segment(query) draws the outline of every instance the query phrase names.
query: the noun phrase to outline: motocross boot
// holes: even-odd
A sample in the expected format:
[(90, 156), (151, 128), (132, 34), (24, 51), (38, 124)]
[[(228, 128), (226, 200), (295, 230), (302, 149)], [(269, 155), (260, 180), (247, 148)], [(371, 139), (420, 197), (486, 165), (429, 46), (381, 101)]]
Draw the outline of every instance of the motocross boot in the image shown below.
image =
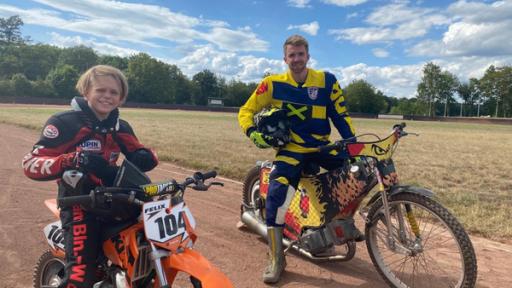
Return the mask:
[(283, 236), (283, 227), (268, 227), (267, 229), (269, 250), (269, 254), (268, 265), (265, 270), (263, 274), (263, 282), (269, 284), (278, 282), (281, 274), (284, 270), (286, 266), (286, 262), (282, 244)]

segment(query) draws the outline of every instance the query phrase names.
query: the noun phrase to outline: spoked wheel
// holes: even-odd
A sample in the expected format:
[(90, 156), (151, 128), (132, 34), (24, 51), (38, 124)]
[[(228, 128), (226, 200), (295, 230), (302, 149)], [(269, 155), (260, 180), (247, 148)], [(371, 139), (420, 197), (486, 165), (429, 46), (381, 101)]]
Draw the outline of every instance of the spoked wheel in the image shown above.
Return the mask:
[(64, 272), (64, 267), (65, 265), (63, 260), (54, 256), (49, 250), (42, 254), (37, 263), (34, 271), (33, 278), (34, 288), (42, 288), (57, 287), (63, 282)]
[(382, 200), (377, 201), (370, 210), (368, 216), (370, 223), (366, 225), (367, 247), (372, 261), (380, 274), (390, 286), (404, 288), (411, 287), (446, 287), (465, 288), (474, 287), (477, 276), (477, 267), (476, 258), (472, 244), (463, 227), (449, 211), (438, 203), (429, 198), (411, 193), (402, 193), (390, 197), (389, 202), (391, 217), (390, 225), (392, 233), (390, 242), (388, 235), (387, 223), (383, 213), (383, 207)]
[(265, 222), (265, 208), (264, 199), (261, 198), (260, 193), (260, 167), (255, 165), (248, 173), (245, 178), (243, 185), (243, 202), (246, 207), (254, 207), (254, 211), (255, 215), (260, 221)]

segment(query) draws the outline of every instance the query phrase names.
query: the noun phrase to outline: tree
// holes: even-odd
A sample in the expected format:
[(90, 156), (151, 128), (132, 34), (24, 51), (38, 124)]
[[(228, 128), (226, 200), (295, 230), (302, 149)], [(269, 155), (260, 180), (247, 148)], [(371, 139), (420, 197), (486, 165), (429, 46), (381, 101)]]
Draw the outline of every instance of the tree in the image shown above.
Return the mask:
[(51, 84), (54, 90), (58, 97), (71, 99), (79, 93), (75, 90), (75, 87), (79, 77), (79, 73), (74, 67), (70, 65), (65, 64), (57, 67), (49, 73), (47, 77), (47, 81)]
[(257, 84), (255, 83), (251, 83), (247, 84), (243, 82), (236, 80), (232, 80), (228, 82), (226, 89), (226, 93), (224, 96), (224, 102), (226, 106), (239, 107), (243, 105), (253, 92), (256, 88)]
[(400, 98), (402, 99), (398, 99), (397, 103), (391, 108), (390, 113), (392, 114), (413, 115), (422, 115), (423, 111), (425, 110), (420, 101), (416, 98), (406, 99), (408, 98)]
[(435, 103), (439, 100), (440, 94), (439, 87), (439, 83), (441, 71), (440, 67), (431, 62), (429, 62), (424, 66), (423, 71), (422, 81), (418, 84), (417, 88), (418, 100), (422, 101), (428, 104), (428, 116), (432, 117), (435, 116)]
[(65, 64), (73, 66), (80, 74), (84, 72), (91, 67), (97, 64), (98, 60), (98, 56), (92, 48), (82, 45), (79, 46), (72, 47), (70, 48), (66, 48), (61, 51), (58, 61), (58, 65), (65, 65)]
[(0, 46), (6, 45), (10, 45), (14, 44), (15, 45), (24, 44), (25, 42), (21, 35), (21, 30), (20, 32), (21, 27), (24, 24), (22, 20), (19, 16), (15, 15), (10, 17), (6, 19), (4, 18), (0, 18)]
[(169, 74), (173, 88), (174, 98), (174, 103), (181, 104), (191, 104), (192, 93), (191, 91), (192, 87), (192, 83), (190, 81), (181, 71), (176, 65), (169, 65)]
[(447, 71), (443, 71), (440, 75), (438, 85), (440, 102), (444, 102), (444, 114), (443, 112), (444, 117), (449, 116), (449, 105), (455, 101), (453, 95), (459, 85), (459, 82), (456, 76), (451, 73)]
[(18, 52), (19, 57), (18, 60), (20, 64), (20, 72), (24, 74), (28, 79), (33, 81), (39, 79), (45, 79), (49, 72), (57, 66), (57, 61), (58, 61), (61, 50), (60, 48), (54, 46), (39, 44), (35, 45), (26, 45), (19, 47)]
[(436, 115), (436, 103), (444, 103), (444, 110), (443, 115), (448, 117), (449, 111), (449, 104), (454, 102), (453, 95), (459, 84), (459, 82), (455, 75), (447, 71), (442, 71), (440, 67), (430, 61), (424, 66), (422, 80), (417, 87), (418, 100), (428, 104), (428, 116), (433, 117)]
[(138, 102), (159, 103), (174, 103), (175, 97), (171, 76), (170, 78), (170, 66), (167, 64), (157, 60), (144, 53), (140, 53), (129, 58), (128, 64), (127, 75), (128, 81), (130, 85), (129, 100)]
[[(480, 95), (480, 91), (478, 87), (478, 81), (476, 78), (472, 78), (466, 83), (461, 83), (457, 88), (457, 92), (461, 98), (464, 104), (468, 107), (466, 113), (468, 117), (474, 115), (473, 110), (474, 112), (474, 108), (475, 102), (479, 107)], [(461, 110), (461, 116), (464, 116), (462, 109)], [(479, 108), (477, 113), (479, 113)]]
[(386, 111), (387, 107), (384, 94), (381, 92), (376, 90), (374, 86), (364, 80), (354, 80), (348, 85), (343, 89), (347, 106), (349, 111), (354, 112), (368, 113), (375, 114)]
[(208, 101), (208, 98), (220, 98), (219, 91), (218, 80), (214, 73), (206, 69), (194, 75), (192, 79), (192, 83), (196, 88), (195, 92), (192, 96), (193, 103), (197, 105), (207, 105)]
[(16, 96), (20, 96), (25, 97), (30, 95), (32, 91), (32, 85), (28, 79), (26, 78), (24, 74), (14, 74), (11, 80), (12, 82), (12, 86), (14, 89)]
[(109, 55), (103, 55), (105, 56), (100, 56), (98, 60), (98, 64), (109, 65), (117, 68), (122, 71), (123, 71), (127, 70), (128, 66), (128, 59), (124, 57)]
[(496, 67), (491, 65), (486, 71), (483, 77), (479, 81), (479, 85), (484, 101), (484, 106), (494, 106), (493, 113), (495, 117), (499, 116), (500, 108), (502, 117), (506, 117), (512, 114), (512, 66)]

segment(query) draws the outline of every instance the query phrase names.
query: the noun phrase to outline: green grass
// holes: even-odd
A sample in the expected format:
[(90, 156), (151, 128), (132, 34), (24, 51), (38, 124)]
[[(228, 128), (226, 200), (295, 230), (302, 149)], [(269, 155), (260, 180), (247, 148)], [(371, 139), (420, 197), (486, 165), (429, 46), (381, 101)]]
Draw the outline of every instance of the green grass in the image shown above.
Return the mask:
[[(420, 137), (412, 136), (403, 138), (394, 158), (402, 183), (422, 186), (434, 191), (441, 202), (452, 211), (470, 232), (494, 239), (503, 240), (512, 237), (512, 218), (510, 214), (512, 202), (512, 157), (509, 150), (512, 145), (512, 127), (508, 125), (469, 124), (457, 123), (407, 121), (407, 131), (419, 133)], [(217, 169), (219, 173), (227, 177), (242, 180), (245, 174), (257, 160), (273, 159), (273, 150), (258, 150), (242, 133), (237, 123), (237, 114), (231, 113), (196, 112), (168, 110), (124, 109), (121, 112), (122, 118), (130, 122), (142, 143), (156, 150), (161, 160), (172, 162), (185, 167), (196, 169)], [(39, 106), (22, 106), (2, 105), (0, 109), (0, 122), (17, 125), (37, 130), (41, 129), (46, 119), (53, 113), (67, 108)], [(373, 133), (385, 137), (396, 120), (352, 119), (358, 133)], [(340, 137), (335, 134), (332, 139)]]

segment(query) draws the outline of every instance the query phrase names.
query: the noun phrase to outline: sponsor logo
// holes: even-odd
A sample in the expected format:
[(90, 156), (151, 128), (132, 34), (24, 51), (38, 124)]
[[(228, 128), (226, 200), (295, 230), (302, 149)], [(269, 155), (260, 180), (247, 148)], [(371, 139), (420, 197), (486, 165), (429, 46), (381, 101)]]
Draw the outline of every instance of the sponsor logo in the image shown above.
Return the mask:
[(59, 130), (55, 126), (50, 124), (45, 127), (43, 131), (43, 136), (45, 136), (47, 138), (52, 138), (50, 139), (57, 138), (59, 135)]
[(161, 204), (163, 205), (152, 206), (154, 207), (149, 207), (144, 210), (144, 213), (148, 215), (147, 221), (148, 220), (150, 219), (157, 214), (160, 210), (165, 208), (165, 205)]
[(142, 188), (147, 195), (152, 196), (153, 196), (161, 192), (168, 192), (173, 191), (174, 187), (175, 186), (171, 183), (166, 182), (166, 183), (155, 184), (151, 184), (143, 186)]
[(116, 162), (118, 158), (120, 153), (118, 152), (111, 152), (109, 159), (109, 162)]
[(266, 82), (262, 82), (258, 88), (256, 92), (257, 96), (258, 95), (265, 93), (268, 89), (268, 86)]
[(318, 97), (318, 87), (308, 87), (307, 90), (308, 93), (308, 97), (312, 100), (316, 100)]
[(101, 151), (101, 144), (100, 140), (94, 139), (90, 140), (88, 140), (81, 143), (79, 146), (80, 147), (85, 151)]

